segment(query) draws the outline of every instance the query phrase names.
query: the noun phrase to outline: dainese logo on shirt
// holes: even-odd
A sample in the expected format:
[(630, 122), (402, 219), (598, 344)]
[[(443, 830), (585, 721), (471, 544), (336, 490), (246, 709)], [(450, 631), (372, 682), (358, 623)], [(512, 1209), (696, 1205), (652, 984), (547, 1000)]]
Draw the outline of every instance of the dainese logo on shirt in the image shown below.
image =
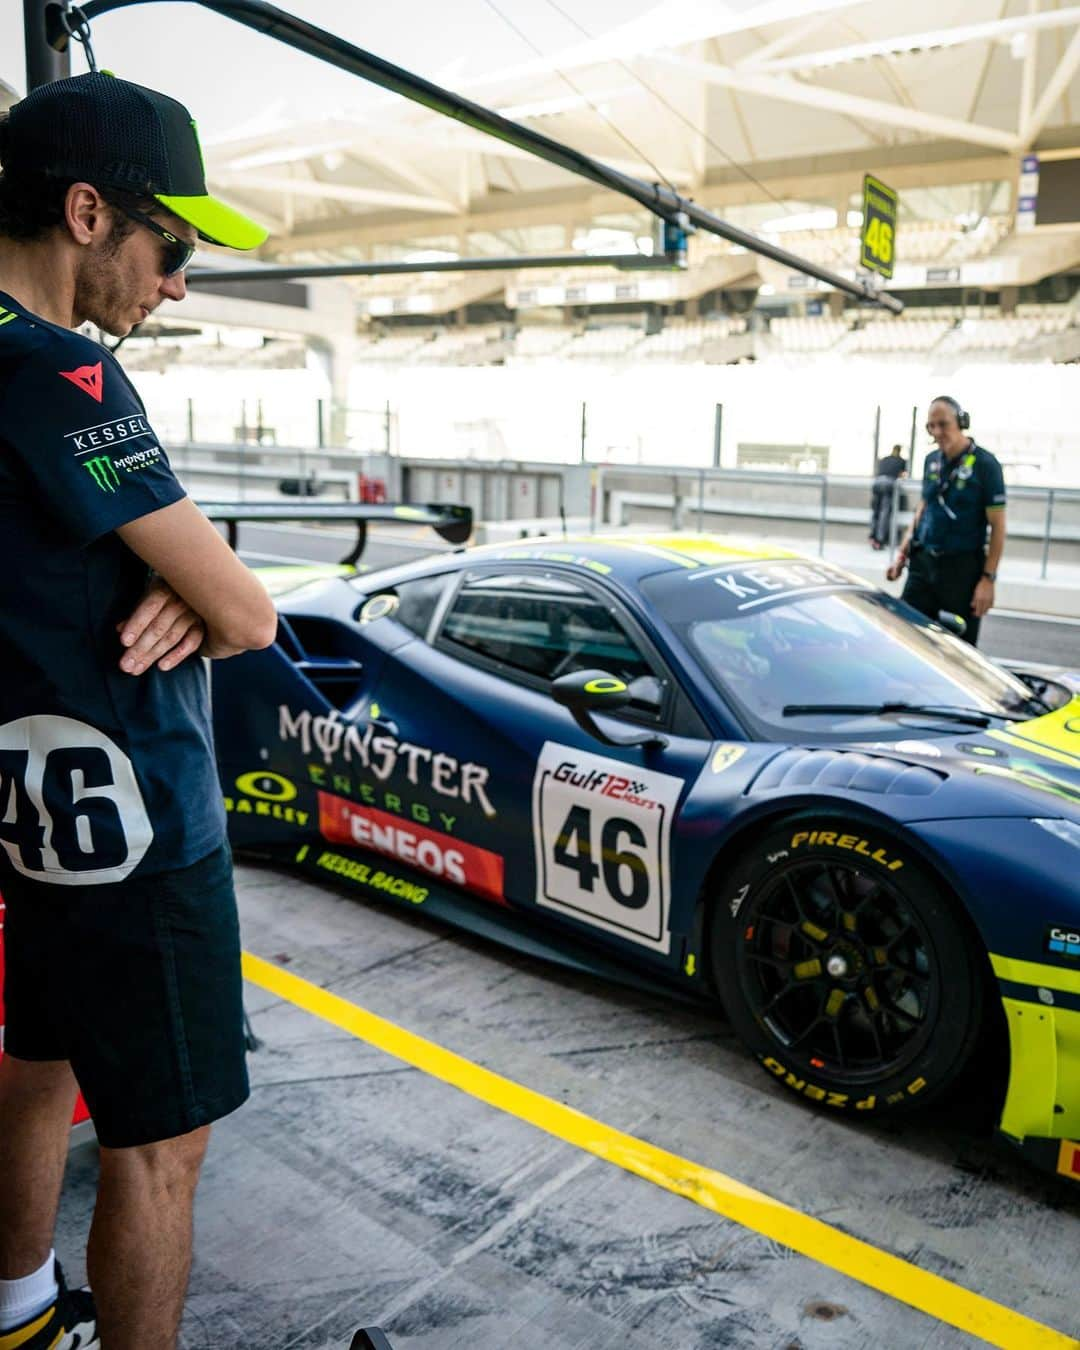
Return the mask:
[(62, 371), (58, 373), (96, 401), (101, 404), (103, 383), (102, 362), (100, 361), (93, 365), (85, 365), (70, 371)]

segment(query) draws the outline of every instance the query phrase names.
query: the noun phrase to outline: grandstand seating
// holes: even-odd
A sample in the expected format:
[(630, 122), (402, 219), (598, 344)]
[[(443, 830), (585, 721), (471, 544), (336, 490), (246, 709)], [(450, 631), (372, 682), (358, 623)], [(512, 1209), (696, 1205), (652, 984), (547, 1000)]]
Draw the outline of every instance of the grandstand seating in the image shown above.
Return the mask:
[(844, 346), (844, 352), (879, 353), (911, 353), (924, 354), (932, 350), (950, 330), (950, 320), (941, 318), (903, 317), (898, 320), (873, 320), (852, 331)]
[(566, 328), (556, 327), (527, 326), (519, 329), (514, 346), (514, 356), (519, 359), (541, 359), (561, 354), (573, 339), (573, 333)]
[(1008, 316), (987, 307), (971, 317), (964, 311), (948, 306), (911, 308), (898, 317), (873, 317), (864, 311), (851, 310), (840, 317), (775, 317), (765, 333), (751, 332), (744, 317), (715, 315), (699, 319), (670, 319), (660, 331), (646, 335), (639, 324), (600, 324), (575, 331), (569, 327), (539, 325), (522, 327), (514, 337), (505, 336), (497, 325), (460, 330), (416, 330), (362, 343), (356, 356), (359, 362), (484, 365), (506, 360), (517, 364), (551, 360), (637, 362), (725, 362), (753, 353), (757, 358), (777, 354), (892, 356), (922, 358), (931, 355), (1000, 354), (1023, 360), (1026, 346), (1042, 359), (1048, 358), (1037, 346), (1047, 338), (1075, 328), (1078, 310), (1067, 305), (1027, 305)]
[(844, 320), (823, 317), (817, 318), (790, 317), (773, 319), (769, 329), (781, 351), (792, 352), (822, 352), (836, 346), (849, 331), (849, 326)]
[(574, 337), (561, 354), (571, 359), (582, 358), (598, 358), (609, 359), (623, 356), (630, 352), (641, 343), (644, 335), (640, 325), (630, 326), (603, 325), (599, 327), (589, 328)]
[[(985, 217), (974, 229), (964, 230), (954, 221), (916, 221), (901, 219), (897, 233), (896, 261), (902, 264), (927, 265), (972, 261), (987, 256), (1007, 237), (1012, 228), (1012, 219), (1006, 216)], [(814, 262), (833, 267), (853, 264), (859, 253), (859, 230), (855, 227), (838, 227), (833, 229), (786, 231), (779, 233), (758, 232), (764, 237)], [(699, 234), (693, 237), (691, 243), (691, 263), (696, 264), (710, 256), (728, 254), (740, 247), (714, 235)]]
[[(475, 366), (572, 361), (630, 364), (641, 362), (721, 363), (774, 356), (809, 357), (825, 355), (923, 359), (940, 357), (1058, 361), (1075, 361), (1080, 353), (1080, 304), (1026, 304), (1007, 315), (992, 307), (965, 310), (950, 306), (914, 307), (895, 317), (853, 308), (840, 315), (779, 316), (750, 325), (745, 317), (715, 314), (699, 318), (670, 318), (658, 332), (645, 333), (643, 317), (574, 327), (560, 324), (525, 324), (515, 333), (504, 323), (457, 327), (429, 325), (358, 337), (355, 358), (357, 365), (426, 366)], [(163, 335), (152, 344), (134, 341), (125, 345), (124, 362), (131, 370), (164, 371), (172, 367), (293, 369), (306, 365), (306, 344), (294, 339), (276, 339), (251, 348)]]
[(980, 310), (977, 317), (965, 317), (964, 312), (943, 306), (912, 309), (897, 317), (870, 318), (854, 311), (843, 318), (774, 318), (769, 329), (775, 349), (787, 353), (818, 353), (829, 351), (845, 354), (934, 356), (973, 352), (1023, 357), (1025, 345), (1069, 329), (1077, 318), (1074, 310), (1069, 306), (1031, 305), (1019, 307), (1015, 315), (1002, 316), (996, 309)]
[(690, 362), (708, 360), (724, 360), (723, 349), (730, 339), (741, 337), (747, 332), (747, 323), (743, 317), (713, 316), (706, 319), (678, 321), (669, 321), (660, 332), (647, 336), (633, 352), (633, 357), (654, 360)]

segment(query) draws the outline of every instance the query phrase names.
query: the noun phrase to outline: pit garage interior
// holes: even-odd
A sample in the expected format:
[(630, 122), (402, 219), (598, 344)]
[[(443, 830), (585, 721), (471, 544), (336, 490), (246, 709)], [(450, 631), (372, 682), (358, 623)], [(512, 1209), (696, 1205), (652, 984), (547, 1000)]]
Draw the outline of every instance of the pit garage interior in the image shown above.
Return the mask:
[[(728, 533), (737, 546), (814, 552), (880, 581), (861, 520), (872, 460), (895, 437), (920, 461), (912, 409), (957, 380), (990, 410), (979, 437), (1001, 453), (1016, 504), (1016, 547), (982, 646), (990, 656), (1080, 671), (1080, 445), (1070, 400), (1080, 352), (1080, 12), (1064, 0), (780, 0), (642, 4), (468, 3), (454, 22), (434, 3), (377, 22), (334, 5), (293, 1), (292, 14), (763, 240), (772, 257), (701, 227), (674, 241), (641, 202), (230, 22), (227, 6), (96, 3), (85, 7), (98, 61), (205, 108), (227, 59), (263, 60), (282, 97), (253, 102), (204, 137), (210, 190), (271, 230), (252, 260), (200, 249), (185, 299), (140, 327), (116, 350), (195, 499), (280, 504), (279, 480), (314, 478), (352, 504), (375, 482), (391, 503), (461, 503), (472, 509), (478, 543), (579, 532)], [(915, 1114), (834, 1113), (762, 1071), (721, 1010), (605, 961), (554, 960), (528, 927), (453, 926), (411, 884), (379, 893), (343, 866), (317, 877), (243, 851), (237, 854), (252, 1100), (216, 1126), (197, 1201), (195, 1259), (180, 1341), (183, 1350), (347, 1350), (358, 1326), (381, 1326), (394, 1350), (829, 1350), (1080, 1347), (1080, 1142), (1040, 1170), (994, 1134), (1005, 1086), (1000, 1056), (979, 1052), (954, 1090)], [(240, 554), (254, 566), (336, 562), (355, 542), (351, 521), (242, 523)], [(76, 1125), (55, 1246), (78, 1282), (98, 1173), (91, 1127)], [(895, 188), (900, 204), (891, 277), (876, 278), (860, 264), (865, 173)], [(458, 547), (410, 520), (371, 522), (360, 568), (376, 570)], [(21, 48), (0, 71), (0, 111), (26, 91)], [(204, 72), (171, 67), (159, 33), (175, 10), (182, 67), (206, 52)], [(285, 811), (272, 779), (226, 797)], [(794, 428), (781, 404), (816, 400), (835, 408)], [(829, 478), (805, 500), (757, 479)], [(1059, 964), (1058, 1002), (1078, 1006), (1080, 972)], [(445, 33), (445, 53), (409, 32), (416, 20)], [(44, 6), (25, 0), (28, 45)], [(0, 40), (21, 43), (14, 12)]]

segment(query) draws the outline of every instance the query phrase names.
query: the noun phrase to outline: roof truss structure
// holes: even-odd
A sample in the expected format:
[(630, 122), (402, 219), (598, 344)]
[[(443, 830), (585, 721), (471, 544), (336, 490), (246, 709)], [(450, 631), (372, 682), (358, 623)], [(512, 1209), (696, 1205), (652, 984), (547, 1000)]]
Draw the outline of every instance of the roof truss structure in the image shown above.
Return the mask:
[[(946, 164), (977, 156), (988, 178), (1014, 182), (1022, 155), (1033, 149), (1080, 146), (1073, 110), (1080, 107), (1080, 5), (1061, 0), (904, 0), (729, 0), (660, 0), (643, 15), (540, 57), (455, 83), (458, 91), (625, 173), (669, 186), (703, 204), (770, 202), (797, 176), (813, 201), (815, 174), (821, 177), (820, 197), (838, 202), (857, 189), (864, 168), (888, 175), (893, 166)], [(211, 187), (276, 230), (262, 255), (269, 261), (309, 260), (314, 256), (371, 258), (387, 239), (413, 240), (417, 248), (472, 253), (470, 238), (508, 225), (559, 228), (567, 248), (576, 234), (628, 210), (625, 201), (476, 128), (387, 96), (318, 123), (276, 118), (256, 133), (206, 146)], [(574, 20), (589, 29), (588, 2), (584, 0)], [(644, 231), (648, 217), (641, 211), (635, 229)], [(836, 188), (847, 173), (849, 194)]]

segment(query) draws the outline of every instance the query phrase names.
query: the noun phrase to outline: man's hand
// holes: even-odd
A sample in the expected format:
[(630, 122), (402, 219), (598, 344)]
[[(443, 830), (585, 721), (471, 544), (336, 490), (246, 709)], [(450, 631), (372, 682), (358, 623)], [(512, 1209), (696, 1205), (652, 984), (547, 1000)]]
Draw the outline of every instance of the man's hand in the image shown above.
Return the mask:
[(885, 575), (887, 580), (892, 582), (898, 580), (901, 576), (907, 564), (907, 556), (905, 552), (899, 551), (894, 560), (887, 569)]
[(206, 633), (203, 619), (163, 581), (159, 579), (153, 581), (142, 600), (128, 619), (117, 625), (125, 651), (120, 660), (120, 668), (128, 674), (139, 675), (156, 663), (163, 672), (172, 669), (201, 647)]
[(971, 607), (972, 614), (977, 618), (981, 618), (993, 607), (995, 595), (994, 583), (987, 577), (983, 575), (978, 582), (974, 590)]

